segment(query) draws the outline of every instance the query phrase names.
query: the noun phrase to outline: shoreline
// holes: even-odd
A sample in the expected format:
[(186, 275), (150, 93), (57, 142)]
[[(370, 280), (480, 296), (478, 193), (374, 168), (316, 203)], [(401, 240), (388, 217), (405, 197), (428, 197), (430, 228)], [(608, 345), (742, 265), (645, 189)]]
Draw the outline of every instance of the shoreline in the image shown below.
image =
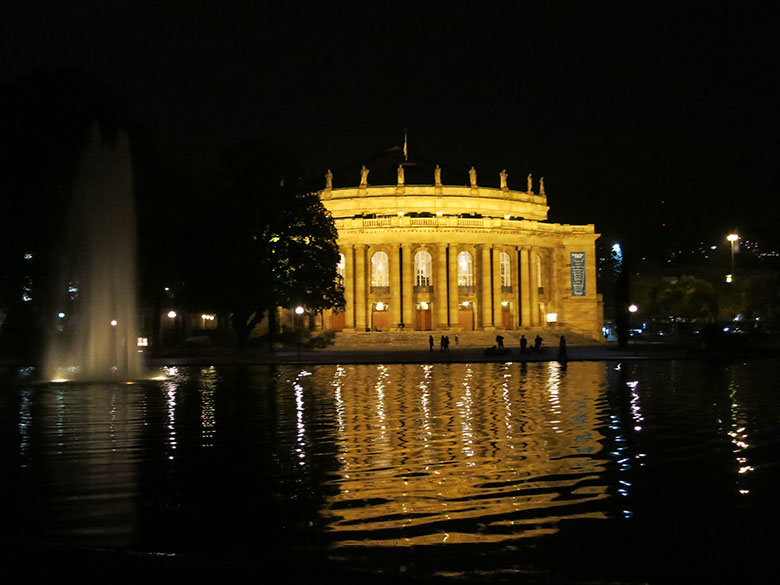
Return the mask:
[[(179, 366), (284, 365), (386, 364), (477, 363), (534, 362), (559, 361), (557, 348), (548, 348), (539, 352), (529, 351), (521, 353), (519, 348), (509, 348), (503, 354), (487, 353), (484, 348), (467, 347), (455, 348), (445, 352), (438, 350), (399, 348), (375, 349), (300, 349), (286, 347), (272, 352), (255, 348), (244, 349), (240, 351), (223, 348), (204, 348), (192, 351), (172, 351), (154, 355), (148, 354), (144, 360), (147, 367)], [(591, 361), (704, 360), (741, 360), (770, 359), (780, 357), (780, 349), (775, 347), (749, 351), (696, 351), (684, 348), (656, 346), (651, 348), (639, 346), (620, 349), (616, 345), (571, 346), (567, 348), (567, 362)], [(0, 358), (0, 367), (35, 367), (41, 364), (38, 359), (12, 358)]]

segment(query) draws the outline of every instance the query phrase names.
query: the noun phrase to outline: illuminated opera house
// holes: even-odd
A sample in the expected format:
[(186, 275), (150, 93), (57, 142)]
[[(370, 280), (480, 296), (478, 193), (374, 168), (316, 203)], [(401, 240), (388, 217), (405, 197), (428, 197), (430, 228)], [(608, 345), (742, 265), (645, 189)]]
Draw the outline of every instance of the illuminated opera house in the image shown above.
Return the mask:
[(400, 152), (390, 165), (370, 161), (349, 173), (328, 171), (321, 200), (336, 222), (341, 259), (339, 269), (344, 279), (346, 308), (326, 316), (324, 325), (335, 331), (398, 330), (481, 330), (555, 327), (584, 333), (597, 339), (602, 330), (602, 300), (596, 289), (595, 241), (599, 236), (592, 225), (572, 225), (547, 222), (548, 207), (543, 178), (535, 181), (530, 174), (522, 180), (524, 190), (511, 189), (506, 171), (497, 172), (497, 186), (480, 186), (475, 167), (456, 176), (463, 184), (445, 184), (445, 179), (454, 179), (437, 165), (412, 162)]

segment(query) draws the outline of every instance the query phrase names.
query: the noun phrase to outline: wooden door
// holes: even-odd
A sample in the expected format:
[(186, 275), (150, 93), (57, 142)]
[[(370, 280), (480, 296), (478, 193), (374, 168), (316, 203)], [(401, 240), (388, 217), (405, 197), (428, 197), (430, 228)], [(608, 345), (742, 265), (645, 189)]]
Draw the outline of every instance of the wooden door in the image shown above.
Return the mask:
[(502, 324), (505, 329), (512, 329), (512, 320), (511, 311), (509, 307), (502, 307)]
[(345, 324), (345, 311), (333, 311), (331, 317), (331, 331), (343, 331)]
[(415, 330), (430, 330), (432, 329), (431, 325), (432, 321), (431, 315), (432, 313), (431, 309), (416, 309), (415, 326)]
[(459, 311), (459, 322), (461, 329), (466, 330), (473, 330), (474, 326), (473, 321), (473, 308), (463, 309), (462, 307)]
[(374, 310), (372, 317), (372, 329), (381, 331), (385, 331), (389, 330), (390, 322), (390, 316), (389, 311), (378, 311)]

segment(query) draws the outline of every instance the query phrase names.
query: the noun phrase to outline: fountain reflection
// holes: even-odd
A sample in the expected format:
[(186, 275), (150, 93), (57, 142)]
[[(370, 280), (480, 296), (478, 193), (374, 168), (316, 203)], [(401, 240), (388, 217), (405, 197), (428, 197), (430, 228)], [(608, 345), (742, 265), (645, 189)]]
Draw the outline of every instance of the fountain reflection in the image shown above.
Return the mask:
[(498, 542), (556, 532), (558, 522), (568, 518), (606, 518), (607, 489), (599, 428), (604, 386), (604, 366), (596, 363), (572, 363), (564, 375), (557, 363), (524, 366), (508, 363), (475, 368), (467, 364), (360, 366), (337, 368), (333, 381), (339, 468), (327, 482), (339, 490), (327, 500), (323, 513), (329, 530), (336, 538), (335, 546), (407, 546), (420, 544)]

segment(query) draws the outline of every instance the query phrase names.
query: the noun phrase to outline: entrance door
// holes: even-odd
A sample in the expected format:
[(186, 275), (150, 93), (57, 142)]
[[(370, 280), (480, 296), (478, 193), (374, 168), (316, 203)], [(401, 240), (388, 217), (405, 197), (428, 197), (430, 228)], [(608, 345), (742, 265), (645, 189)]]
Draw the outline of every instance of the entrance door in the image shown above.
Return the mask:
[(502, 324), (505, 329), (512, 329), (512, 320), (511, 311), (509, 306), (503, 306), (502, 309)]
[(333, 311), (331, 317), (331, 331), (343, 331), (345, 324), (345, 311)]
[(415, 330), (432, 330), (432, 312), (430, 308), (428, 309), (416, 309)]
[(470, 308), (460, 308), (459, 313), (459, 323), (460, 327), (464, 330), (474, 330), (473, 309), (469, 307)]
[(390, 318), (389, 311), (385, 310), (381, 311), (374, 310), (372, 313), (372, 327), (374, 330), (385, 331), (389, 330), (390, 326)]

